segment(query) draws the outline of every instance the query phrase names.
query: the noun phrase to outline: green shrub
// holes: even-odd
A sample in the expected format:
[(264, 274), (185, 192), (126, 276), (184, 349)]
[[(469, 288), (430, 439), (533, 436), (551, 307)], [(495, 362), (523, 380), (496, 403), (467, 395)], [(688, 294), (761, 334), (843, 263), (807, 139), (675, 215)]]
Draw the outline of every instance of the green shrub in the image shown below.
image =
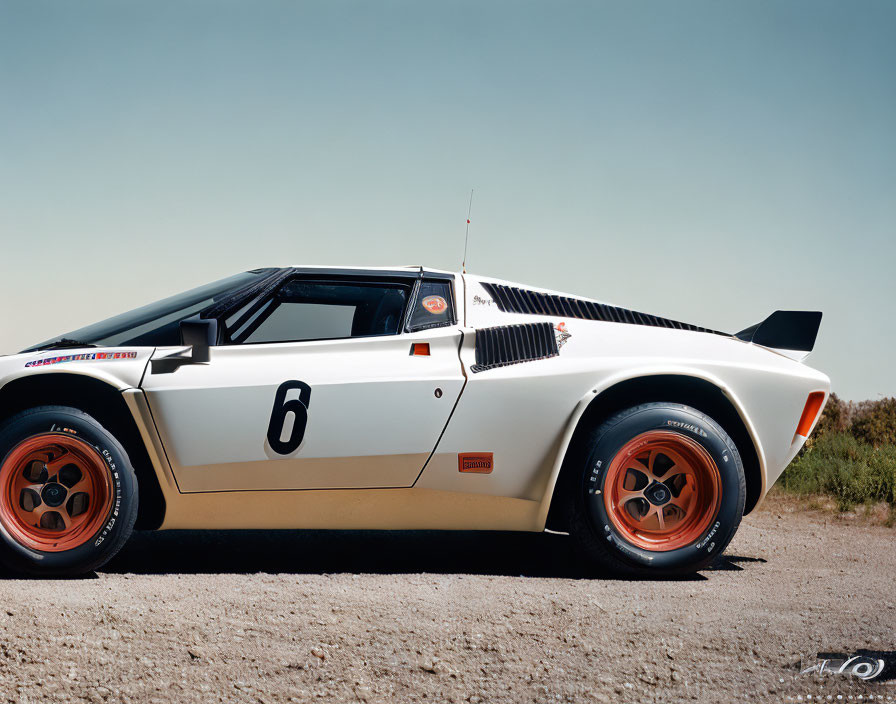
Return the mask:
[(835, 496), (842, 511), (847, 510), (858, 503), (883, 501), (896, 506), (896, 443), (881, 444), (877, 447), (857, 439), (851, 434), (841, 431), (823, 433), (817, 437), (812, 446), (786, 469), (778, 483), (784, 490), (800, 494), (827, 494)]
[(851, 424), (852, 435), (857, 439), (878, 447), (888, 444), (896, 444), (896, 398), (890, 398), (877, 401), (866, 401), (856, 405)]
[(835, 433), (844, 432), (848, 430), (851, 420), (853, 403), (846, 402), (839, 398), (836, 393), (831, 393), (820, 418), (812, 437), (834, 432)]
[(841, 510), (847, 510), (858, 504), (884, 501), (890, 504), (891, 516), (896, 516), (896, 398), (859, 402), (845, 402), (832, 393), (815, 430), (798, 456), (785, 471), (779, 481), (779, 486), (786, 491), (805, 495), (820, 494), (834, 496)]

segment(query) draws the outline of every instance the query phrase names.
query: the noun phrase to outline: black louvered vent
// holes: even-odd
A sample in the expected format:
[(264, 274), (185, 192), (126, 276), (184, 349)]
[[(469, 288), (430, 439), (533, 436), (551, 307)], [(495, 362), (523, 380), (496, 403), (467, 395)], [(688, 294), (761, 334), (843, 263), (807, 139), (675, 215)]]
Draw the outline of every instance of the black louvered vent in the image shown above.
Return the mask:
[(502, 312), (552, 316), (658, 327), (723, 335), (729, 334), (652, 315), (582, 299), (542, 293), (504, 285), (482, 282), (483, 286), (490, 294)]
[(476, 363), (472, 368), (473, 373), (504, 366), (558, 356), (559, 352), (553, 328), (550, 323), (536, 323), (477, 329), (475, 342)]

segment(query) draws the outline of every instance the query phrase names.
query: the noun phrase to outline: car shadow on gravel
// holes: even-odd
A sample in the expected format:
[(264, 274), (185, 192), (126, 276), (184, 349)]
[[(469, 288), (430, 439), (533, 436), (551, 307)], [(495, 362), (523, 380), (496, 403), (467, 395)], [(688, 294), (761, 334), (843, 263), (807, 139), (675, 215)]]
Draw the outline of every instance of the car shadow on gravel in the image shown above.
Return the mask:
[[(415, 573), (470, 574), (581, 579), (616, 579), (615, 575), (586, 570), (575, 556), (570, 539), (566, 535), (533, 533), (444, 531), (309, 531), (169, 531), (136, 533), (117, 557), (101, 570), (108, 573), (161, 574), (264, 573), (307, 574), (348, 573), (407, 574)], [(762, 563), (760, 559), (724, 554), (706, 571), (741, 570), (741, 564)], [(671, 579), (686, 580), (704, 580), (706, 576), (699, 574)]]

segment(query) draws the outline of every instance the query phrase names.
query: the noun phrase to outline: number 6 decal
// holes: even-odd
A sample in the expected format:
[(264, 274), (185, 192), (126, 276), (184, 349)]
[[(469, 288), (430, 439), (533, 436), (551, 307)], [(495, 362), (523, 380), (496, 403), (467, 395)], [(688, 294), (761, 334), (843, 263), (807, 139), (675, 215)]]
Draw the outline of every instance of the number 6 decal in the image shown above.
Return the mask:
[[(300, 381), (293, 380), (282, 383), (277, 390), (267, 433), (267, 440), (272, 450), (277, 453), (283, 455), (291, 454), (297, 450), (303, 441), (308, 418), (308, 408), (310, 404), (311, 388), (308, 384)], [(285, 441), (281, 440), (288, 413), (293, 413), (293, 423), (290, 437)], [(287, 393), (294, 389), (299, 389), (299, 399), (286, 400)]]

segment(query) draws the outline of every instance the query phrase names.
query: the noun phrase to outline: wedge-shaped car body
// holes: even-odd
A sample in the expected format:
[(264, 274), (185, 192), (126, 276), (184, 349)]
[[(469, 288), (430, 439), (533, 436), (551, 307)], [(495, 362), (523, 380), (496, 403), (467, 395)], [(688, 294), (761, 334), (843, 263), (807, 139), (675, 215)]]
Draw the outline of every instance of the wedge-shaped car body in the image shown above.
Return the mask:
[(829, 378), (800, 362), (814, 344), (821, 313), (780, 311), (735, 336), (565, 294), (471, 275), (416, 268), (379, 269), (288, 267), (246, 272), (76, 331), (0, 361), (0, 556), (12, 569), (59, 575), (96, 569), (115, 554), (135, 527), (170, 529), (466, 529), (569, 532), (585, 558), (618, 571), (672, 573), (701, 569), (725, 549), (745, 512), (752, 511), (810, 434), (829, 393)]

